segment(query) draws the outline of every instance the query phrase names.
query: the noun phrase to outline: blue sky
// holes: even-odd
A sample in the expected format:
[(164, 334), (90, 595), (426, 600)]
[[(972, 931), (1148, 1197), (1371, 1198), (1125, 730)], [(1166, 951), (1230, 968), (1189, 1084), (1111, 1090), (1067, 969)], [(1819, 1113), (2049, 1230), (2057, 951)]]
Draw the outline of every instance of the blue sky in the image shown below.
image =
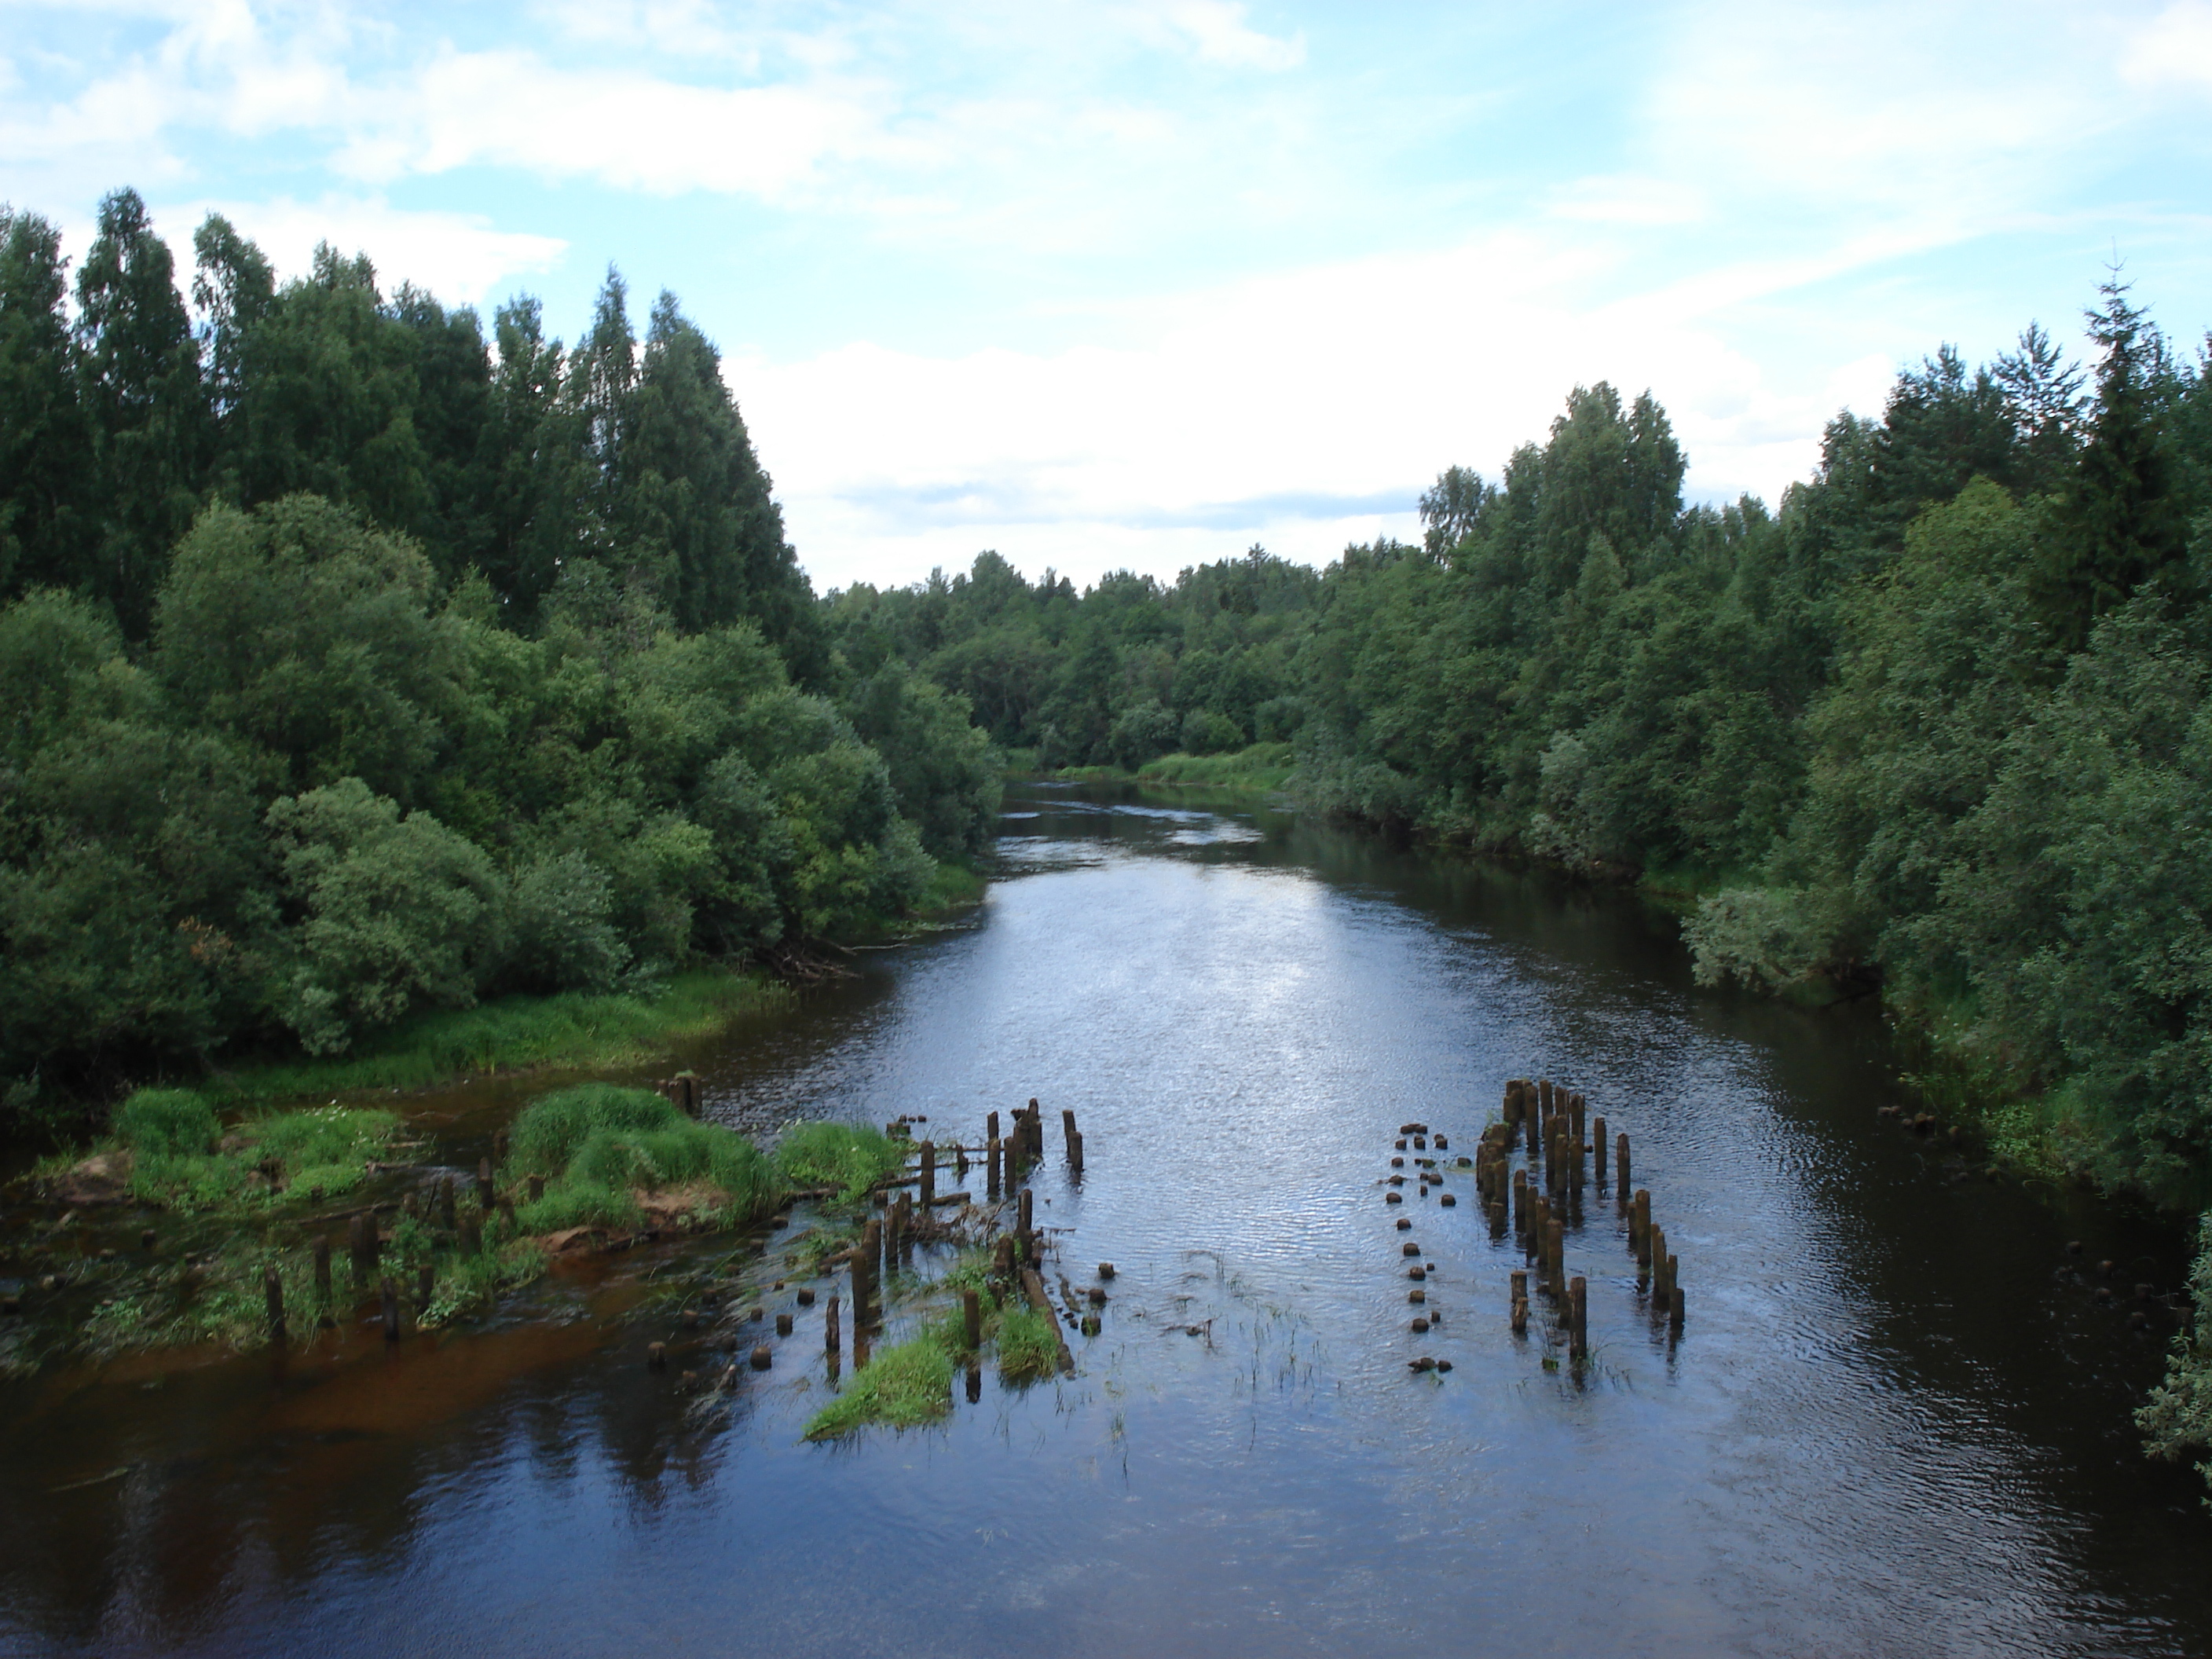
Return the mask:
[(2212, 323), (2212, 3), (1326, 5), (1197, 0), (865, 6), (612, 0), (403, 7), (220, 0), (51, 6), (0, 0), (0, 198), (58, 220), (80, 252), (101, 192), (133, 184), (179, 252), (210, 208), (228, 213), (292, 271), (325, 237), (457, 302), (539, 294), (556, 331), (574, 334), (611, 261), (643, 301), (665, 286), (714, 338), (817, 586), (910, 581), (994, 546), (1026, 571), (1174, 570), (1253, 544), (1320, 563), (1352, 539), (1414, 531), (1413, 498), (1448, 464), (1495, 472), (1516, 443), (1540, 437), (1571, 385), (1601, 379), (1660, 397), (1690, 453), (1694, 496), (1778, 495), (1814, 465), (1821, 424), (1841, 405), (1876, 411), (1894, 371), (1948, 340), (1986, 358), (2034, 318), (2077, 343), (2080, 313), (2117, 252), (2141, 301), (2185, 342)]

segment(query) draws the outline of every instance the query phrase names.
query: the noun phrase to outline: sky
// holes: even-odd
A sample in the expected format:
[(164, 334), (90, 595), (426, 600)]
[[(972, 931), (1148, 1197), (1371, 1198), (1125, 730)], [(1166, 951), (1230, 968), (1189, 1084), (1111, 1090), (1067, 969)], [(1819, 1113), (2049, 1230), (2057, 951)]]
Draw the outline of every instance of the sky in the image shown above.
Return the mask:
[(56, 221), (80, 255), (104, 191), (135, 186), (186, 266), (192, 228), (220, 210), (295, 274), (324, 239), (456, 304), (540, 295), (554, 332), (580, 333), (611, 264), (641, 302), (665, 288), (723, 350), (726, 371), (817, 588), (910, 583), (994, 548), (1027, 574), (1174, 573), (1253, 545), (1318, 565), (1353, 541), (1418, 535), (1417, 495), (1449, 465), (1496, 475), (1516, 446), (1540, 440), (1572, 386), (1603, 380), (1659, 398), (1688, 453), (1692, 500), (1777, 499), (1816, 465), (1821, 428), (1842, 407), (1877, 414), (1895, 374), (1948, 342), (1984, 361), (2037, 319), (2078, 353), (2081, 312), (2117, 259), (2136, 301), (2185, 343), (2212, 325), (2212, 3), (1237, 3), (1232, 0), (969, 0), (945, 5), (605, 0), (352, 5), (332, 0), (121, 0), (63, 6), (0, 0), (0, 199)]

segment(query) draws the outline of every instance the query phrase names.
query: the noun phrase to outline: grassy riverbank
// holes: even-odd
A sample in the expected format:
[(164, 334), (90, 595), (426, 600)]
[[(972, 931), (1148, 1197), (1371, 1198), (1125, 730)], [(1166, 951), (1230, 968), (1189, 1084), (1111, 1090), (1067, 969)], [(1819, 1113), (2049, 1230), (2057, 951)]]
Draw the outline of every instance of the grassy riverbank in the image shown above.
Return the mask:
[(270, 1060), (215, 1070), (202, 1089), (219, 1107), (241, 1107), (374, 1092), (415, 1091), (489, 1073), (555, 1068), (609, 1069), (646, 1063), (668, 1054), (679, 1044), (713, 1036), (742, 1017), (787, 1004), (794, 993), (764, 973), (712, 968), (679, 973), (647, 992), (507, 997), (470, 1009), (421, 1013), (344, 1055), (319, 1060)]
[(1197, 788), (1222, 793), (1272, 793), (1287, 787), (1297, 769), (1293, 745), (1286, 742), (1260, 742), (1234, 752), (1199, 755), (1176, 753), (1162, 756), (1133, 770), (1109, 765), (1066, 768), (1044, 774), (1054, 781), (1131, 783), (1149, 787)]

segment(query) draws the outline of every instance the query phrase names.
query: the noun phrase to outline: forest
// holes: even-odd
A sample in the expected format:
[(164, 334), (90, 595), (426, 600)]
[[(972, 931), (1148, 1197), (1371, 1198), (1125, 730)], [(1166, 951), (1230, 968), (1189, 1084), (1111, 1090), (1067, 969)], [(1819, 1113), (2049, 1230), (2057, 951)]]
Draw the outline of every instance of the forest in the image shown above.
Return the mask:
[(336, 1054), (421, 1009), (465, 1007), (490, 995), (645, 985), (690, 962), (766, 958), (870, 928), (921, 903), (941, 868), (971, 859), (995, 823), (1000, 765), (959, 700), (893, 662), (857, 677), (840, 668), (713, 346), (664, 295), (640, 339), (611, 273), (584, 340), (547, 339), (533, 301), (501, 307), (492, 329), (406, 285), (386, 294), (368, 262), (320, 249), (308, 274), (279, 284), (265, 256), (218, 216), (199, 228), (189, 293), (137, 194), (111, 194), (73, 281), (54, 225), (28, 212), (0, 216), (0, 1119), (15, 1130), (71, 1121), (78, 1105), (243, 1054)]

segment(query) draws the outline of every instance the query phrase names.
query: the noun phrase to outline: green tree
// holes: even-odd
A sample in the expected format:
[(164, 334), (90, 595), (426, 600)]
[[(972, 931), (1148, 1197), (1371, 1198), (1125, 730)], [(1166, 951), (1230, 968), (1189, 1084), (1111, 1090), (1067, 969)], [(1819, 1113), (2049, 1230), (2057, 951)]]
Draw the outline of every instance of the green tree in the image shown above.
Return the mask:
[(170, 546), (191, 522), (206, 468), (209, 420), (197, 347), (174, 277), (173, 261), (137, 192), (125, 189), (111, 193), (100, 204), (96, 232), (77, 279), (80, 392), (92, 429), (104, 520), (89, 573), (89, 589), (113, 605), (128, 635), (143, 634)]

